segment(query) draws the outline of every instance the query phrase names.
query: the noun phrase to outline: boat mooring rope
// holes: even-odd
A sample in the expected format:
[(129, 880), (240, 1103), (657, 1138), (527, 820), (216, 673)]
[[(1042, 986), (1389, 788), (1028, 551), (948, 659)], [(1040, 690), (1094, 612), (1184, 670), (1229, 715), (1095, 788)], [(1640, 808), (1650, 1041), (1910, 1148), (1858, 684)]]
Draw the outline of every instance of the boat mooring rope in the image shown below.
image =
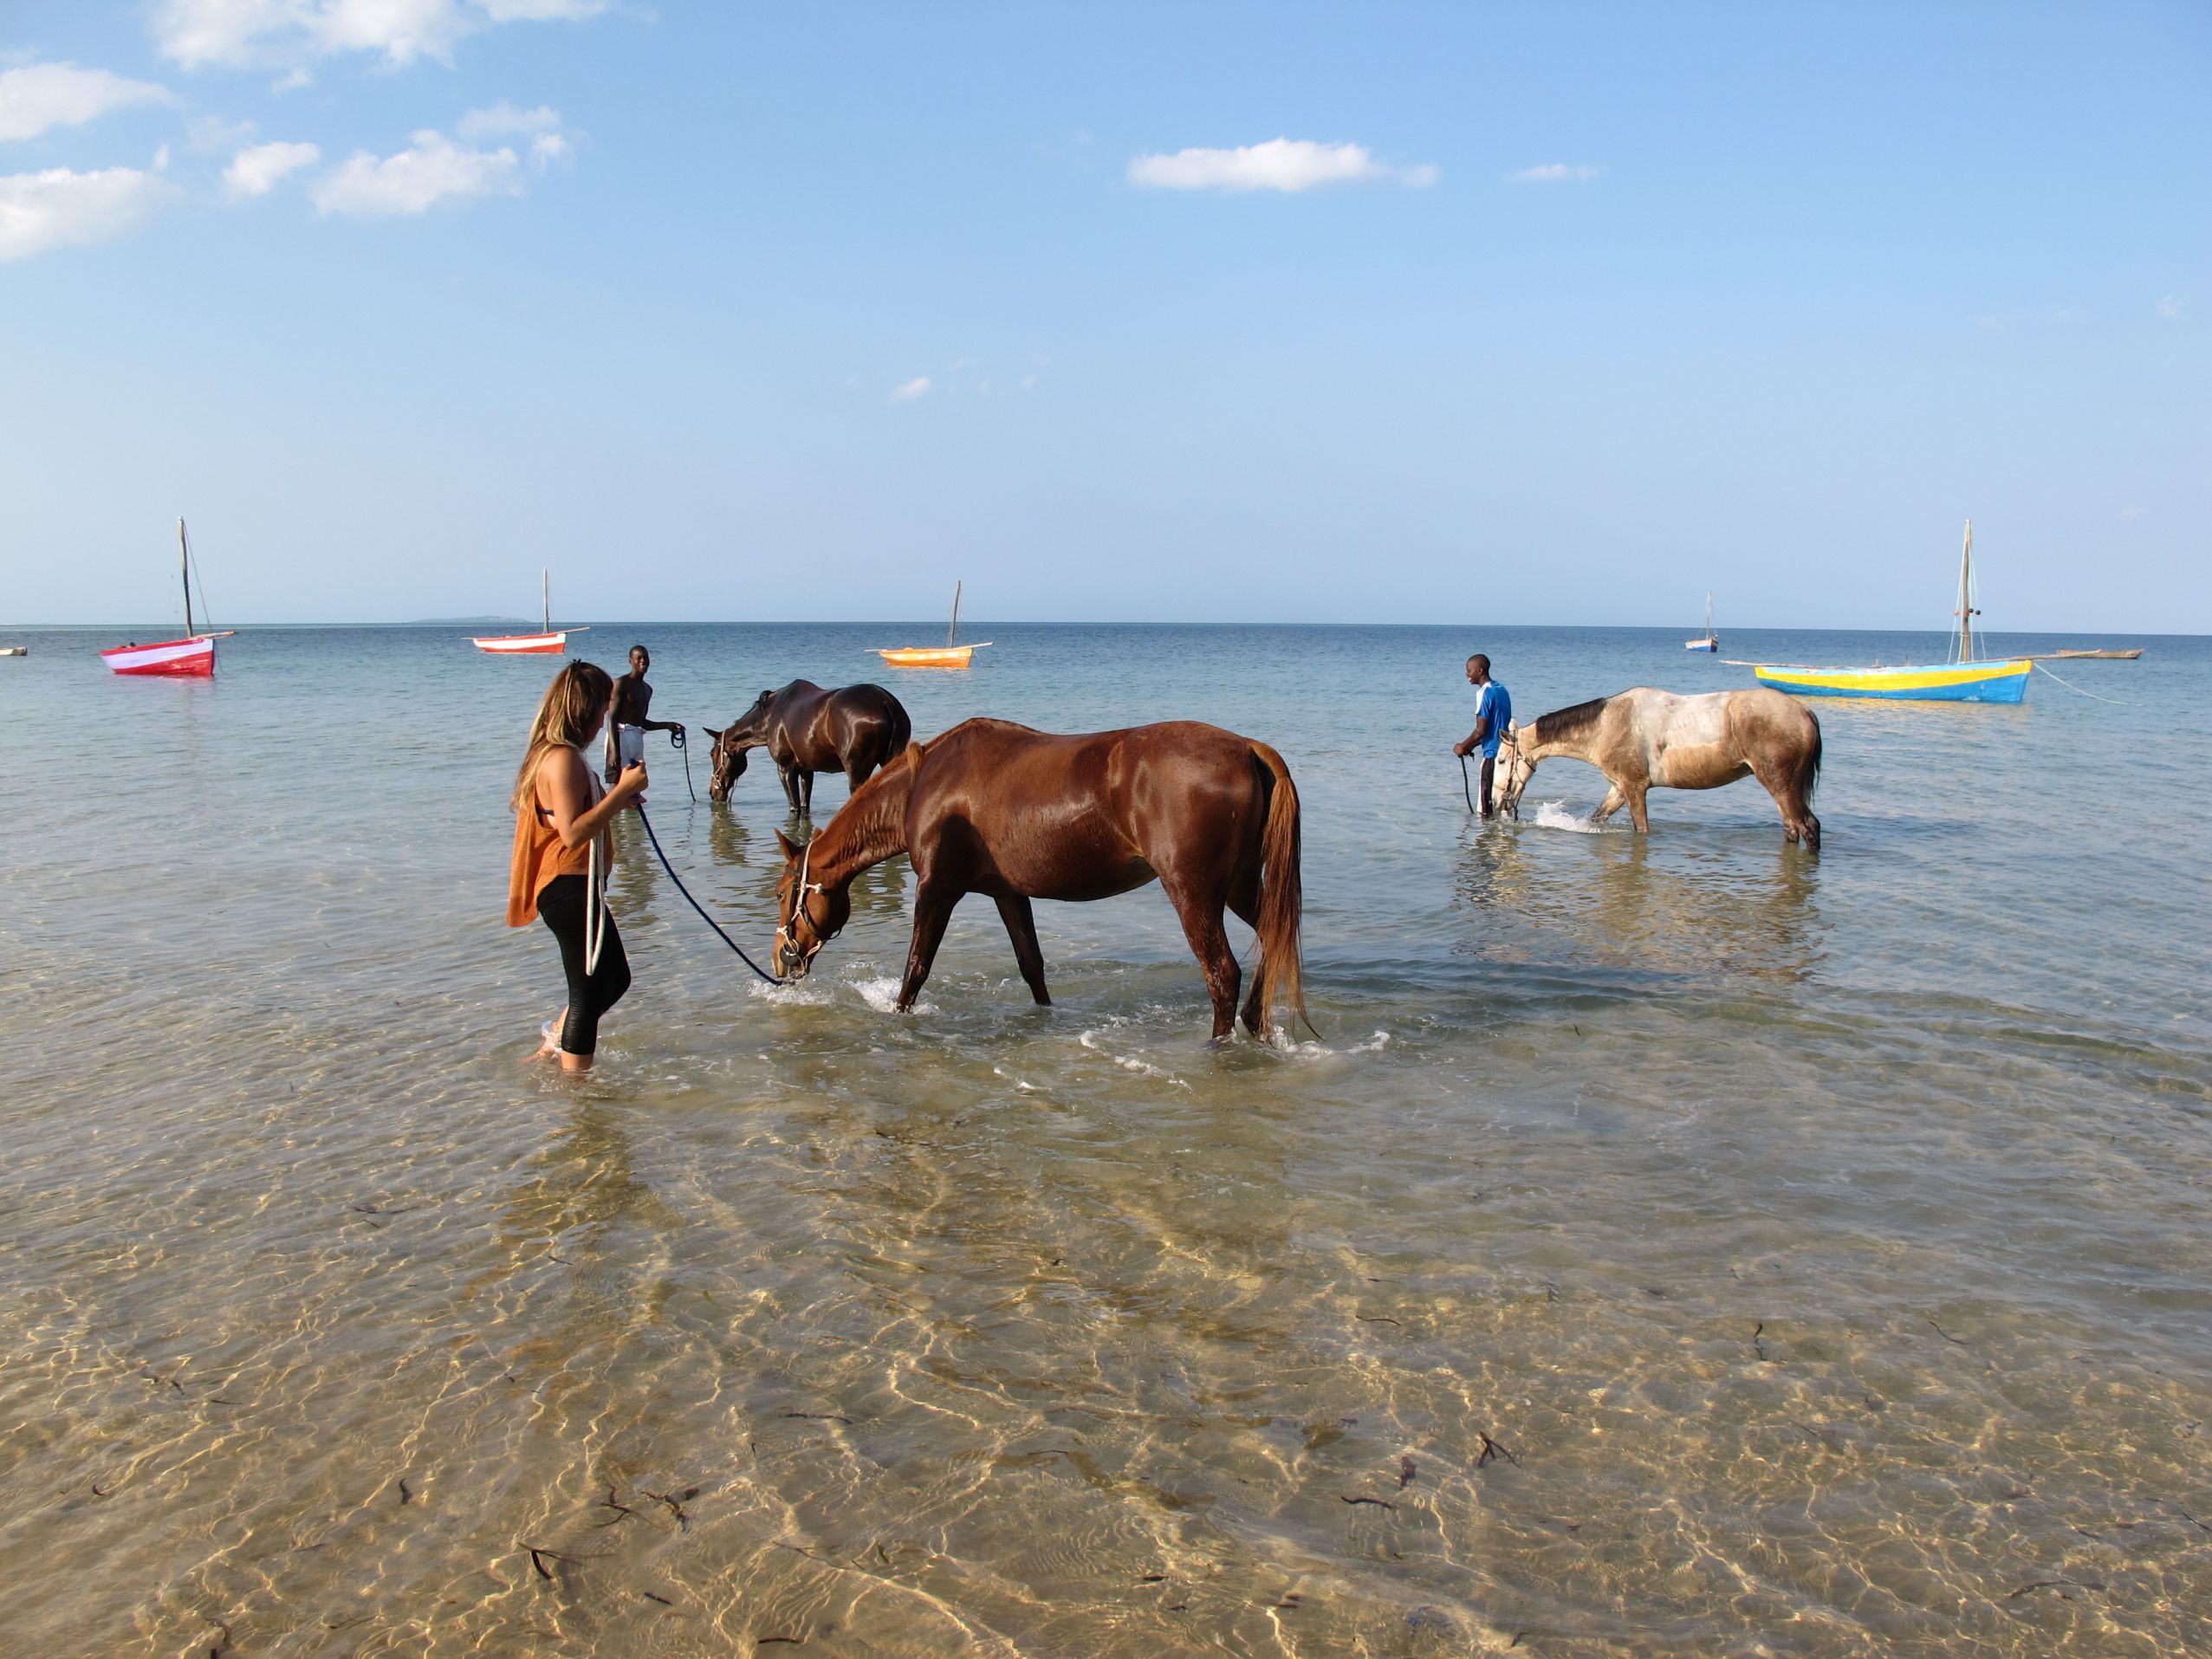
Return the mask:
[(674, 870), (660, 844), (641, 801), (636, 804), (639, 820), (644, 825), (654, 851), (678, 891), (730, 949), (764, 982), (776, 984), (781, 982), (777, 978), (761, 969), (690, 892)]
[(2111, 703), (2119, 706), (2125, 706), (2124, 700), (2115, 699), (2088, 692), (2073, 684), (2044, 666), (2039, 660), (2033, 664), (2039, 671), (2046, 673), (2067, 689), (2090, 699)]

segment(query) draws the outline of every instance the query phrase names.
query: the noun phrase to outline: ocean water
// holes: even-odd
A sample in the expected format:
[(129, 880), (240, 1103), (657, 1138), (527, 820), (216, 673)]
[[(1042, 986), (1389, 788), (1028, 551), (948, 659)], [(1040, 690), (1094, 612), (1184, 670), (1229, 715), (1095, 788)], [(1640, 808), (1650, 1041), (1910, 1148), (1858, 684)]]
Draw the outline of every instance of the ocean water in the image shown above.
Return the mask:
[[(561, 995), (550, 937), (503, 925), (509, 781), (550, 659), (487, 659), (449, 629), (253, 630), (227, 642), (212, 684), (116, 681), (92, 653), (130, 631), (25, 630), (0, 679), (15, 765), (1, 813), (0, 1650), (45, 1654), (977, 1654), (2150, 1655), (2212, 1650), (2212, 1013), (2197, 815), (2212, 782), (2212, 641), (2150, 638), (2141, 662), (2053, 664), (2095, 702), (2039, 673), (2022, 708), (1824, 703), (1823, 853), (1789, 848), (1759, 787), (1652, 796), (1652, 833), (1583, 822), (1605, 786), (1575, 762), (1545, 764), (1518, 825), (1470, 822), (1450, 744), (1472, 723), (1460, 660), (1487, 650), (1523, 716), (1641, 682), (1690, 691), (1749, 683), (1664, 631), (1000, 626), (970, 673), (896, 672), (865, 653), (925, 627), (647, 625), (580, 635), (596, 661), (651, 644), (659, 716), (717, 725), (794, 676), (892, 685), (925, 737), (975, 712), (1063, 730), (1202, 717), (1278, 746), (1303, 795), (1306, 974), (1319, 1040), (1210, 1049), (1202, 982), (1158, 889), (1038, 913), (1055, 1007), (1032, 1008), (990, 905), (963, 905), (918, 1012), (889, 1012), (909, 925), (903, 860), (860, 880), (853, 923), (797, 987), (751, 982), (625, 826), (613, 900), (638, 979), (581, 1079), (528, 1058)], [(726, 812), (690, 802), (679, 758), (655, 736), (650, 815), (686, 882), (749, 949), (770, 934), (781, 792), (756, 764)], [(1935, 637), (1728, 633), (1729, 657), (1909, 661)]]

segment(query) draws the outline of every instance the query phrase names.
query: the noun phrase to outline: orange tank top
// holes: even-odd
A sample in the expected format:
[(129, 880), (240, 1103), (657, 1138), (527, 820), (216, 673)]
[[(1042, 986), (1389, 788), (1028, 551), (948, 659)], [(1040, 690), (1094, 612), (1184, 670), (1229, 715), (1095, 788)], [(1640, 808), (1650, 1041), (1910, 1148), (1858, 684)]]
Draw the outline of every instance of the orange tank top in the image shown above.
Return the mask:
[[(540, 802), (535, 776), (527, 807), (518, 812), (511, 859), (507, 919), (509, 927), (526, 926), (536, 918), (538, 897), (547, 885), (561, 876), (587, 873), (591, 842), (567, 848), (554, 824), (551, 810)], [(595, 780), (591, 781), (594, 805), (601, 794)]]

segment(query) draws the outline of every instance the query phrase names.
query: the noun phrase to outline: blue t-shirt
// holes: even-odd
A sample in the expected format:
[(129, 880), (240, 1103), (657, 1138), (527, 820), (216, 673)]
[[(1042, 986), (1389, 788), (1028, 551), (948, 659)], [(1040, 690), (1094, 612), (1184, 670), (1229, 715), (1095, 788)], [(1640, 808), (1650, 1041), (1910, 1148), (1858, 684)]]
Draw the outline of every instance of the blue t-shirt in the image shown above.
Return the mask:
[(1486, 736), (1479, 746), (1479, 752), (1488, 758), (1495, 758), (1498, 753), (1502, 736), (1512, 717), (1511, 698), (1506, 688), (1494, 678), (1478, 688), (1476, 714), (1478, 720), (1487, 716), (1489, 723)]

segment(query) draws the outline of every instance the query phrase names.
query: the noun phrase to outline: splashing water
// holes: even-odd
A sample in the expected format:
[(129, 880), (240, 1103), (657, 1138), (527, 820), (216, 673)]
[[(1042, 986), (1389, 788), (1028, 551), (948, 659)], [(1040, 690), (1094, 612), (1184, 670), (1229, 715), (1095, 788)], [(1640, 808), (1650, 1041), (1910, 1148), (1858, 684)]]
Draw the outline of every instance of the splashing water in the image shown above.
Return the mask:
[(1562, 800), (1547, 800), (1540, 806), (1534, 821), (1541, 827), (1586, 834), (1600, 834), (1605, 833), (1603, 826), (1569, 811)]

